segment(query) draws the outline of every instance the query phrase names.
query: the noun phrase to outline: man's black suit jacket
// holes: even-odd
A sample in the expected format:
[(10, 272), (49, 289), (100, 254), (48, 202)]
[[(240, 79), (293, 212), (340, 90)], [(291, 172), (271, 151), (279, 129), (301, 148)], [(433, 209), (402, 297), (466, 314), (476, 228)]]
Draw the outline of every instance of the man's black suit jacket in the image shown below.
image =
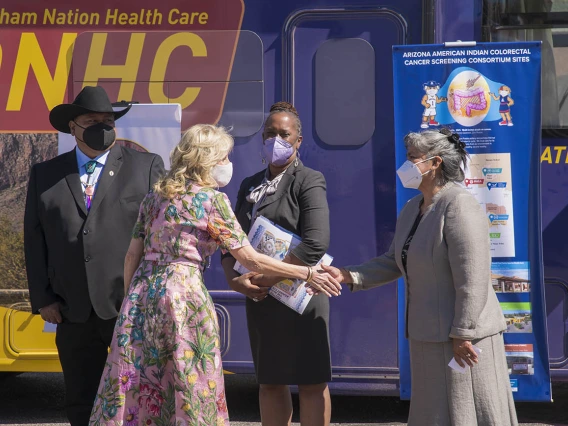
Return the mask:
[(164, 171), (164, 163), (159, 155), (140, 152), (116, 145), (111, 148), (99, 180), (90, 211), (86, 209), (76, 157), (74, 150), (32, 167), (27, 196), (24, 223), (24, 241), (28, 282), (33, 313), (38, 313), (38, 309), (56, 302), (61, 302), (63, 321), (83, 323), (88, 320), (92, 308), (101, 319), (111, 319), (117, 316), (124, 296), (123, 277), (124, 258), (130, 242), (132, 229), (136, 221), (141, 201)]

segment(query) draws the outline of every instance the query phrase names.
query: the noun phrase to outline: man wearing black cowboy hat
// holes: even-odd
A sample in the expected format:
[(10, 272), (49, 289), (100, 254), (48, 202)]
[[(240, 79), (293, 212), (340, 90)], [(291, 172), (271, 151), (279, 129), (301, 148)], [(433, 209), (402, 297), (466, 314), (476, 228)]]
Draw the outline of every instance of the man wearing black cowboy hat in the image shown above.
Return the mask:
[(24, 236), (27, 274), (33, 313), (39, 313), (45, 321), (57, 324), (56, 341), (65, 381), (67, 415), (72, 426), (87, 425), (106, 359), (116, 318), (124, 296), (123, 264), (141, 201), (164, 171), (163, 160), (157, 155), (135, 151), (116, 144), (115, 121), (127, 113), (129, 108), (115, 113), (103, 87), (84, 87), (72, 104), (57, 105), (50, 113), (50, 122), (55, 129), (74, 136), (78, 145), (74, 150), (32, 167), (28, 190), (24, 222)]

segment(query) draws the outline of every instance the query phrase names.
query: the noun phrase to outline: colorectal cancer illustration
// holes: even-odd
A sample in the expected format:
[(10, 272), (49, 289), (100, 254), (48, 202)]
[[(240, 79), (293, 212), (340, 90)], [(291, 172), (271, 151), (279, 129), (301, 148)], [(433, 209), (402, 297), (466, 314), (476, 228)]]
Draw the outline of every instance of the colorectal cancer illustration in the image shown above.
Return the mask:
[(489, 87), (484, 77), (479, 72), (467, 70), (456, 75), (450, 84), (448, 91), (448, 105), (450, 113), (455, 120), (460, 124), (464, 126), (473, 126), (484, 120), (490, 108)]

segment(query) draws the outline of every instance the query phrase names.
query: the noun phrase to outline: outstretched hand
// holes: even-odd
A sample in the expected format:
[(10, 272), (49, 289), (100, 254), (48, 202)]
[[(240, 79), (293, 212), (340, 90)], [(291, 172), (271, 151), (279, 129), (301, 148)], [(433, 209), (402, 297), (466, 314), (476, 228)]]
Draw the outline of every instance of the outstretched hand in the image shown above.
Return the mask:
[(308, 294), (316, 295), (320, 293), (325, 293), (328, 297), (335, 296), (339, 296), (341, 293), (341, 285), (339, 281), (331, 274), (325, 271), (321, 265), (312, 268), (312, 279), (306, 286)]
[[(322, 272), (328, 275), (334, 280), (338, 283), (345, 282), (347, 277), (345, 271), (341, 269), (328, 265), (324, 265), (322, 264), (318, 266), (320, 272)], [(317, 295), (322, 292), (315, 287), (307, 283), (307, 293), (313, 295)], [(339, 287), (339, 295), (340, 293), (340, 289)]]
[(335, 279), (339, 282), (343, 282), (345, 281), (345, 277), (343, 272), (341, 269), (328, 265), (321, 265), (321, 267), (325, 272), (329, 274)]

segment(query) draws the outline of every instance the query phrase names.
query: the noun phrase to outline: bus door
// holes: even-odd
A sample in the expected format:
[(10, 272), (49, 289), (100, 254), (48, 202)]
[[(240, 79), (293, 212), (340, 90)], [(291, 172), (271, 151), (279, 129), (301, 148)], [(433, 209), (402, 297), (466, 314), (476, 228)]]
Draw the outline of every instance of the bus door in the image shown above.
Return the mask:
[[(0, 371), (12, 371), (16, 372), (31, 371), (61, 371), (55, 344), (55, 330), (44, 322), (41, 317), (31, 314), (28, 302), (20, 302), (0, 307), (0, 318), (2, 318), (3, 336), (3, 344), (0, 353)], [(30, 300), (26, 290), (22, 300)]]
[[(388, 9), (367, 10), (303, 10), (289, 17), (284, 30), (283, 74), (285, 78), (284, 96), (294, 104), (302, 117), (304, 141), (300, 150), (302, 160), (308, 165), (322, 172), (327, 180), (327, 192), (331, 218), (331, 244), (328, 251), (336, 265), (358, 264), (387, 251), (393, 236), (396, 218), (395, 177), (391, 45), (406, 43), (407, 35), (406, 23), (402, 16)], [(345, 392), (355, 390), (354, 383), (368, 381), (366, 392), (380, 391), (397, 395), (398, 364), (397, 347), (397, 291), (395, 283), (369, 292), (350, 294), (346, 288), (342, 296), (331, 300), (330, 328), (333, 372), (332, 387)]]

